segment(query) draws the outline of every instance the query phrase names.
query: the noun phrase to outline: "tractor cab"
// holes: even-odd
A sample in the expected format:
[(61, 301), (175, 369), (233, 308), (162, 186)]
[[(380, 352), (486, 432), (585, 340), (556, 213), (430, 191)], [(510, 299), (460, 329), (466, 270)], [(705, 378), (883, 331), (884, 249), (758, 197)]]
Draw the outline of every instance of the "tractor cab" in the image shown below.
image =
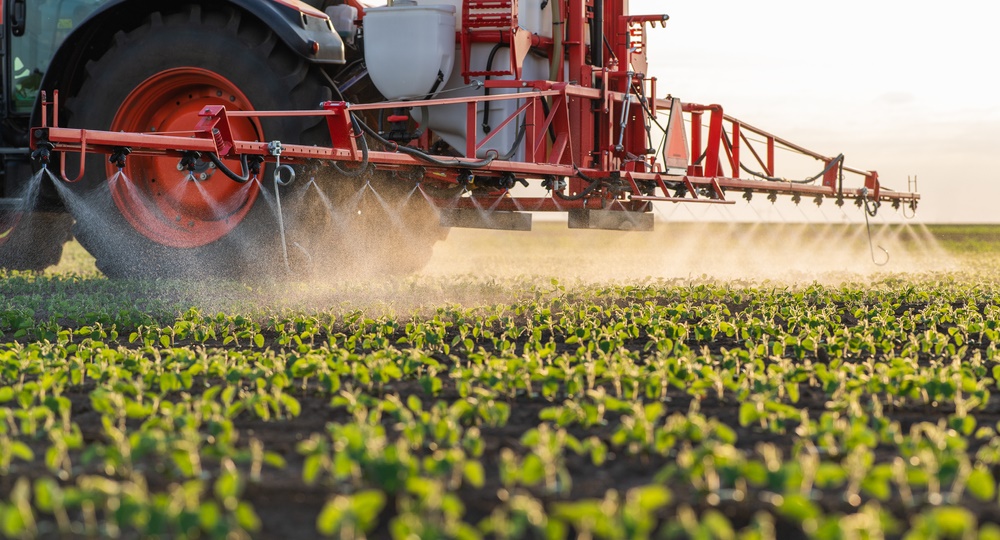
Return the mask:
[(0, 21), (3, 30), (0, 40), (0, 151), (0, 267), (38, 269), (58, 259), (62, 247), (57, 245), (68, 232), (68, 215), (48, 212), (31, 215), (30, 210), (47, 210), (57, 198), (50, 193), (34, 197), (30, 204), (24, 193), (26, 182), (34, 173), (30, 159), (29, 129), (43, 77), (55, 52), (70, 32), (106, 0), (0, 0)]
[[(45, 72), (56, 50), (70, 32), (101, 4), (101, 0), (4, 0), (0, 7), (0, 19), (3, 23), (3, 41), (0, 45), (0, 57), (3, 67), (3, 90), (0, 101), (3, 118), (2, 145), (5, 164), (4, 173), (12, 174), (11, 168), (21, 169), (27, 155), (28, 141), (28, 125)], [(15, 177), (8, 181), (16, 182), (23, 180)], [(9, 196), (6, 188), (2, 195)]]
[(54, 53), (69, 33), (101, 4), (102, 0), (4, 0), (0, 7), (0, 19), (3, 23), (3, 41), (0, 51), (2, 58), (2, 145), (4, 183), (2, 197), (11, 197), (12, 183), (20, 183), (26, 173), (30, 175), (30, 165), (27, 160), (28, 127), (43, 76)]
[[(4, 21), (3, 73), (4, 113), (8, 118), (17, 117), (25, 118), (30, 116), (38, 94), (42, 78), (54, 53), (69, 33), (104, 1), (101, 0), (6, 0), (0, 10), (0, 20)], [(8, 140), (5, 133), (5, 143), (20, 146), (19, 141)]]

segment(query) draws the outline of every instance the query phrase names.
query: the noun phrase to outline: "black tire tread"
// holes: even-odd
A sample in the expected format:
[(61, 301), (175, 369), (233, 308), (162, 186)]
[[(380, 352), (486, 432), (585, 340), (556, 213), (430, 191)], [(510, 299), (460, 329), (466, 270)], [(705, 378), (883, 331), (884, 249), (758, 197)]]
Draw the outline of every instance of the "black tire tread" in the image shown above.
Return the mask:
[(15, 227), (0, 247), (0, 268), (12, 270), (25, 270), (40, 271), (59, 262), (61, 258), (64, 244), (71, 238), (71, 228), (72, 218), (69, 214), (61, 212), (50, 212), (35, 211), (24, 213)]

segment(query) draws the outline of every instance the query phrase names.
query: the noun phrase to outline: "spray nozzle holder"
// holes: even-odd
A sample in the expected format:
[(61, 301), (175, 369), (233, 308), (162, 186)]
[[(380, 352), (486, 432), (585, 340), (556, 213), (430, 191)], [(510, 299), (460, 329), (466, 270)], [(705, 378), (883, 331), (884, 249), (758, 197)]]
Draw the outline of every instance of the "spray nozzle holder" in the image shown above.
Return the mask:
[(50, 142), (46, 140), (36, 142), (36, 149), (31, 154), (31, 160), (41, 163), (42, 167), (46, 167), (50, 161), (52, 152), (55, 146)]
[(109, 162), (115, 165), (119, 170), (123, 170), (126, 164), (126, 158), (133, 150), (129, 147), (122, 146), (114, 148), (109, 157)]

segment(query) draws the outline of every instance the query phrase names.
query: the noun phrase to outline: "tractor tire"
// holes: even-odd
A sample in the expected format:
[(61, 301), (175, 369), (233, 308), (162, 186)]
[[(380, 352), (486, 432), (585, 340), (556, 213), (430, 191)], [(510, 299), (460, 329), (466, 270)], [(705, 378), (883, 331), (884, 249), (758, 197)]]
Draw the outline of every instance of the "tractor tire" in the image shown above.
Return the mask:
[[(237, 183), (203, 160), (192, 173), (177, 158), (130, 156), (121, 172), (103, 154), (86, 157), (86, 174), (77, 182), (69, 184), (71, 193), (64, 202), (77, 219), (73, 234), (94, 257), (98, 268), (111, 278), (219, 277), (237, 279), (266, 279), (284, 273), (289, 258), (283, 256), (280, 224), (294, 235), (293, 209), (283, 204), (280, 221), (271, 164), (262, 169), (259, 182)], [(115, 35), (109, 48), (86, 66), (87, 77), (76, 96), (66, 102), (71, 127), (128, 132), (183, 132), (192, 130), (199, 119), (197, 113), (207, 105), (224, 105), (229, 110), (272, 110), (313, 109), (332, 95), (316, 68), (286, 48), (269, 28), (234, 7), (179, 3), (164, 11), (152, 13), (140, 27)], [(281, 118), (231, 118), (235, 139), (308, 144), (330, 144), (326, 126), (321, 117), (289, 117)], [(280, 191), (281, 203), (292, 202), (296, 183)], [(239, 161), (226, 159), (231, 169), (240, 171)], [(66, 156), (72, 169), (75, 156)]]
[(11, 270), (25, 270), (40, 271), (59, 262), (62, 256), (63, 246), (71, 237), (72, 217), (67, 213), (32, 211), (0, 215), (0, 268)]

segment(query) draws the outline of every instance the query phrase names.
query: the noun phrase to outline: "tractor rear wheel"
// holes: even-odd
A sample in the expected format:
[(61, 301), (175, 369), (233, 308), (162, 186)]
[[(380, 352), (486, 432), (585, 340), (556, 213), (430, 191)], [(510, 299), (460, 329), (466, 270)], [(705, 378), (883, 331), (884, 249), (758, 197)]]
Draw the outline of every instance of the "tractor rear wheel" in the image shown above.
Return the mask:
[(69, 240), (72, 218), (66, 213), (31, 211), (29, 212), (8, 212), (0, 213), (0, 268), (15, 270), (29, 270), (40, 271), (59, 262), (61, 257), (64, 243)]
[[(112, 131), (189, 133), (199, 120), (198, 112), (208, 105), (224, 105), (229, 111), (311, 109), (332, 96), (314, 67), (286, 48), (269, 28), (235, 8), (180, 4), (167, 11), (154, 13), (137, 29), (116, 34), (109, 49), (87, 66), (87, 78), (74, 98), (67, 102), (71, 126)], [(75, 236), (95, 258), (98, 268), (111, 277), (166, 277), (213, 276), (240, 278), (262, 278), (284, 270), (272, 167), (263, 169), (259, 182), (236, 183), (206, 161), (197, 160), (192, 171), (176, 158), (130, 156), (121, 171), (100, 154), (87, 157), (85, 177), (71, 186), (71, 200), (64, 201), (76, 217)], [(243, 117), (231, 119), (235, 139), (263, 141), (279, 140), (301, 144), (324, 144), (329, 136), (320, 117), (258, 118)], [(239, 160), (227, 161), (231, 169), (240, 171)]]

